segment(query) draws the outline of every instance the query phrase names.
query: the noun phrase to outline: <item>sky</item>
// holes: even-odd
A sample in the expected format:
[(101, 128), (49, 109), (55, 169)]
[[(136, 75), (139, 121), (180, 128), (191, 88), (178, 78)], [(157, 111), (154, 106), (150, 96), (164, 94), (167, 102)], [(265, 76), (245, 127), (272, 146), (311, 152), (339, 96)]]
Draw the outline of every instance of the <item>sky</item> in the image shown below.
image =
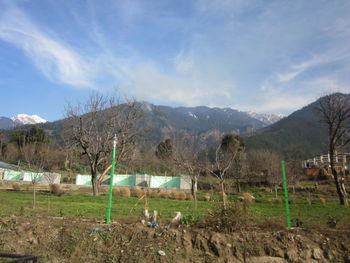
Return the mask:
[(130, 0), (0, 0), (0, 116), (10, 117), (20, 113), (36, 114), (50, 121), (64, 118), (65, 105), (83, 101), (93, 92), (99, 91), (103, 94), (114, 94), (160, 105), (179, 106), (190, 106), (229, 107), (245, 111), (289, 114), (327, 93), (334, 92), (350, 93), (350, 0), (295, 0), (291, 1), (283, 0)]

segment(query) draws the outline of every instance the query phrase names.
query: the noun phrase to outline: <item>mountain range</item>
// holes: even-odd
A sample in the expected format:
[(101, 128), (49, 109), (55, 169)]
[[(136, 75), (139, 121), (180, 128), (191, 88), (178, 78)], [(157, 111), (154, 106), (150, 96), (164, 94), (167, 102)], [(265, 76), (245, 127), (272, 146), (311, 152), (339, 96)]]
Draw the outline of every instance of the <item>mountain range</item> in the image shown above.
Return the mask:
[[(144, 114), (142, 125), (147, 125), (148, 128), (146, 133), (143, 137), (143, 141), (149, 145), (155, 145), (165, 139), (177, 134), (181, 136), (191, 136), (194, 138), (201, 138), (205, 143), (209, 145), (221, 138), (224, 133), (234, 132), (245, 137), (246, 146), (248, 150), (257, 149), (268, 149), (282, 154), (286, 156), (292, 152), (297, 153), (299, 158), (309, 158), (327, 152), (327, 128), (320, 123), (320, 117), (316, 114), (315, 107), (319, 102), (318, 100), (285, 117), (281, 115), (269, 115), (259, 114), (252, 112), (244, 112), (229, 108), (211, 108), (203, 106), (195, 107), (179, 107), (159, 106), (147, 103), (142, 103), (142, 107)], [(45, 129), (51, 136), (59, 138), (65, 124), (65, 119), (52, 122), (40, 123), (38, 126)], [(0, 118), (0, 124), (15, 122), (9, 118)], [(350, 104), (350, 94), (340, 94), (345, 97)], [(26, 124), (25, 128), (30, 126)]]
[(0, 117), (0, 129), (5, 129), (12, 128), (23, 125), (31, 124), (46, 123), (47, 121), (37, 115), (19, 114), (15, 116), (10, 118), (6, 117)]

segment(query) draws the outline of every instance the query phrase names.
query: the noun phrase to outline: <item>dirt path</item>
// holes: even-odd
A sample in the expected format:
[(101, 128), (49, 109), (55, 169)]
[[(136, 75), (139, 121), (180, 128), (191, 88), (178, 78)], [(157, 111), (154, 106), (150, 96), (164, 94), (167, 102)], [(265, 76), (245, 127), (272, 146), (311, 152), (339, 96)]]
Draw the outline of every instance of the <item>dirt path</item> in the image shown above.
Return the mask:
[(14, 216), (0, 219), (0, 251), (7, 252), (33, 254), (40, 256), (40, 262), (172, 262), (249, 262), (253, 263), (294, 262), (350, 262), (350, 233), (345, 231), (317, 230), (310, 230), (296, 229), (292, 230), (266, 231), (255, 229), (251, 229), (239, 233), (225, 234), (209, 231), (204, 228), (180, 226), (171, 228), (162, 227), (151, 229), (139, 223), (132, 224), (117, 222), (107, 226), (96, 221), (77, 218), (59, 218), (34, 216), (26, 217), (19, 217)]

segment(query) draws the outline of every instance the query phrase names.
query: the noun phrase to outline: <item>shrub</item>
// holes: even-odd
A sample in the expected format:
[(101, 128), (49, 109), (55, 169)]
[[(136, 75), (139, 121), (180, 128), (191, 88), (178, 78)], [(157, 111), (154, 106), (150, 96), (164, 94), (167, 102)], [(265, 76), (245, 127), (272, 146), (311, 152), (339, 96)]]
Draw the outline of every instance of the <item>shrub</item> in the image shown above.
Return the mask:
[(120, 194), (121, 190), (120, 192), (120, 187), (116, 186), (114, 186), (113, 189), (113, 195), (120, 195)]
[(129, 187), (121, 187), (120, 190), (120, 195), (124, 197), (130, 197), (131, 195), (131, 193)]
[(326, 203), (326, 199), (324, 198), (319, 198), (320, 203), (323, 205), (327, 204)]
[(304, 223), (300, 218), (295, 218), (291, 220), (292, 225), (296, 227), (302, 227)]
[(61, 185), (57, 184), (50, 184), (50, 192), (57, 195), (62, 195), (63, 192), (61, 188)]
[(205, 219), (202, 223), (205, 223), (204, 227), (218, 232), (222, 232), (231, 233), (242, 229), (247, 227), (249, 223), (249, 211), (240, 204), (242, 203), (235, 201), (227, 201), (226, 206), (226, 210), (223, 206), (223, 204), (221, 204), (214, 206), (213, 210), (210, 210)]
[(327, 227), (334, 228), (336, 227), (339, 220), (335, 217), (330, 215), (329, 214), (326, 224), (329, 226)]
[(206, 201), (210, 201), (211, 197), (212, 196), (208, 193), (205, 193), (203, 196), (205, 200)]
[(154, 198), (159, 197), (158, 191), (156, 190), (149, 189), (148, 192), (149, 197), (150, 197)]
[(168, 198), (169, 197), (169, 193), (167, 191), (163, 190), (162, 189), (159, 193), (159, 197), (164, 198)]
[(190, 193), (186, 195), (186, 199), (189, 200), (193, 201), (192, 200), (194, 199), (191, 193)]
[(182, 200), (186, 200), (187, 196), (185, 192), (181, 191), (179, 194), (179, 198)]
[(21, 185), (17, 182), (15, 182), (12, 184), (12, 188), (16, 191), (20, 191), (21, 189)]
[(193, 215), (186, 215), (181, 218), (181, 223), (187, 225), (191, 225), (195, 224), (198, 220), (198, 217), (197, 217)]
[(133, 189), (132, 192), (132, 196), (134, 196), (140, 198), (144, 195), (144, 192), (141, 188), (137, 187)]
[(249, 204), (253, 202), (253, 197), (251, 193), (249, 193), (245, 192), (244, 194), (243, 192), (243, 199), (242, 199), (245, 204)]
[(175, 190), (173, 190), (170, 194), (170, 198), (175, 200), (179, 200), (180, 198), (180, 192)]

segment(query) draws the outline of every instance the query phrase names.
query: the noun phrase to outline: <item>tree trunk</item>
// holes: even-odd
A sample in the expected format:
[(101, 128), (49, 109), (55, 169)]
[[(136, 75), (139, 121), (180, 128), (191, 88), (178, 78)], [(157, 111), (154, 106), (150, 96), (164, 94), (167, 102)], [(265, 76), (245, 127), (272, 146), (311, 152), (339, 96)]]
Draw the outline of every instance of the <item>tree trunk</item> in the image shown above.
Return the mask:
[(93, 192), (93, 196), (98, 196), (99, 194), (99, 187), (97, 177), (97, 175), (92, 175), (92, 184)]
[(236, 178), (236, 182), (237, 192), (240, 193), (241, 193), (241, 188), (240, 183), (238, 178)]
[(347, 194), (345, 190), (344, 182), (341, 178), (340, 180), (337, 170), (335, 169), (334, 156), (334, 148), (332, 147), (329, 148), (330, 160), (331, 172), (335, 183), (340, 205), (348, 206), (348, 201)]
[(226, 209), (226, 196), (224, 186), (224, 182), (222, 179), (220, 183), (221, 185), (221, 189), (222, 195), (223, 207), (225, 211)]
[(36, 190), (35, 185), (36, 187), (36, 183), (34, 180), (33, 185), (33, 209), (35, 209), (36, 205)]
[(197, 188), (198, 182), (197, 177), (194, 177), (192, 180), (191, 193), (194, 199), (195, 210), (196, 208), (197, 210)]
[(90, 163), (91, 175), (92, 177), (91, 178), (93, 194), (93, 196), (98, 196), (99, 194), (99, 186), (98, 182), (96, 165), (93, 162), (91, 165)]
[(332, 168), (332, 173), (336, 187), (338, 196), (339, 197), (339, 201), (341, 205), (348, 206), (348, 199), (347, 192), (346, 192), (343, 178), (339, 178), (338, 171), (337, 173), (336, 169)]
[(275, 187), (275, 197), (277, 200), (278, 196), (277, 185), (275, 185), (274, 189)]

